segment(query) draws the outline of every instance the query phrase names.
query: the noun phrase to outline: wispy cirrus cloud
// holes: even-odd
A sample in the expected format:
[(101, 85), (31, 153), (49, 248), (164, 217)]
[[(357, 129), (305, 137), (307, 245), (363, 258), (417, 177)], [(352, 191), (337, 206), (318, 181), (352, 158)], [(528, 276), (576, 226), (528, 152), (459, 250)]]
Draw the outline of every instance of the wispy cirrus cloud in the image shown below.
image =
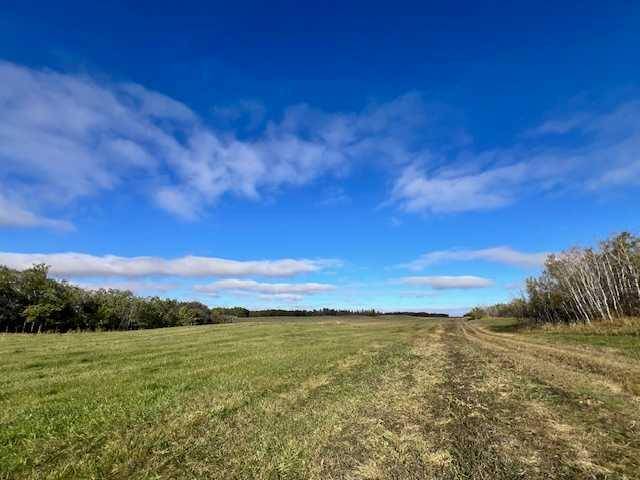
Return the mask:
[(22, 206), (16, 203), (12, 202), (0, 192), (0, 227), (35, 228), (41, 227), (62, 230), (73, 230), (74, 226), (71, 222), (43, 217), (26, 209)]
[(548, 252), (524, 252), (516, 250), (508, 246), (498, 246), (494, 247), (481, 249), (453, 249), (433, 251), (423, 254), (413, 261), (399, 265), (401, 267), (416, 271), (422, 270), (433, 265), (451, 262), (455, 262), (474, 261), (478, 260), (515, 266), (523, 268), (534, 268), (542, 266), (544, 262), (549, 254)]
[(162, 276), (195, 277), (216, 276), (223, 277), (256, 275), (272, 277), (284, 277), (313, 272), (337, 266), (341, 263), (336, 260), (323, 260), (289, 259), (245, 261), (224, 259), (215, 257), (187, 256), (171, 259), (156, 257), (123, 257), (111, 255), (99, 256), (73, 252), (48, 254), (0, 252), (0, 264), (16, 269), (22, 270), (38, 263), (44, 263), (50, 266), (50, 271), (52, 275), (73, 277), (90, 276), (109, 276), (138, 277), (155, 275)]
[(505, 206), (512, 202), (514, 197), (513, 188), (521, 182), (527, 174), (528, 166), (521, 163), (490, 170), (458, 175), (442, 172), (430, 177), (426, 175), (422, 169), (415, 165), (407, 167), (396, 181), (392, 193), (392, 197), (405, 212), (423, 212), (444, 213), (487, 210)]
[(449, 157), (445, 166), (428, 162), (416, 162), (406, 165), (392, 187), (391, 202), (406, 212), (435, 214), (490, 210), (507, 206), (527, 196), (572, 190), (590, 193), (610, 188), (640, 185), (640, 101), (631, 100), (618, 105), (608, 112), (592, 113), (581, 112), (562, 118), (550, 119), (523, 134), (521, 140), (502, 148), (484, 151), (462, 150)]
[(486, 288), (495, 284), (492, 280), (482, 277), (465, 275), (459, 276), (410, 276), (397, 279), (396, 283), (413, 286), (427, 286), (436, 290), (457, 289), (467, 289)]
[[(0, 179), (8, 182), (25, 198), (38, 199), (42, 210), (50, 204), (66, 205), (78, 198), (95, 195), (127, 185), (134, 187), (144, 184), (143, 192), (159, 207), (181, 218), (195, 220), (225, 194), (254, 200), (283, 187), (304, 185), (325, 174), (341, 175), (360, 159), (381, 159), (405, 163), (411, 156), (410, 142), (424, 124), (425, 107), (419, 95), (409, 94), (386, 103), (371, 106), (358, 113), (326, 113), (302, 104), (286, 108), (281, 120), (268, 122), (250, 138), (240, 140), (234, 131), (217, 131), (181, 102), (136, 84), (107, 82), (87, 76), (35, 69), (0, 61), (0, 157), (2, 161)], [(12, 223), (19, 223), (15, 211)]]
[(535, 127), (523, 133), (524, 137), (537, 138), (549, 135), (563, 135), (579, 129), (592, 119), (593, 116), (583, 112), (578, 112), (564, 118), (558, 118), (550, 119)]
[[(49, 218), (48, 206), (67, 207), (77, 200), (126, 187), (174, 216), (196, 221), (223, 197), (234, 196), (255, 201), (286, 188), (305, 186), (324, 176), (342, 177), (355, 168), (376, 166), (392, 178), (392, 187), (386, 203), (404, 212), (445, 214), (503, 208), (528, 196), (574, 189), (589, 192), (640, 184), (640, 102), (633, 100), (596, 114), (585, 110), (559, 118), (550, 118), (501, 148), (474, 150), (472, 139), (459, 124), (449, 125), (435, 106), (428, 105), (421, 94), (410, 93), (383, 103), (375, 103), (355, 112), (325, 112), (303, 104), (287, 107), (279, 119), (266, 121), (262, 105), (249, 103), (239, 110), (261, 112), (245, 136), (231, 127), (219, 131), (181, 102), (133, 83), (111, 82), (84, 75), (64, 73), (0, 62), (0, 183), (12, 188), (11, 208), (4, 208), (2, 225), (62, 228), (69, 222)], [(231, 120), (242, 114), (227, 106), (214, 112)]]

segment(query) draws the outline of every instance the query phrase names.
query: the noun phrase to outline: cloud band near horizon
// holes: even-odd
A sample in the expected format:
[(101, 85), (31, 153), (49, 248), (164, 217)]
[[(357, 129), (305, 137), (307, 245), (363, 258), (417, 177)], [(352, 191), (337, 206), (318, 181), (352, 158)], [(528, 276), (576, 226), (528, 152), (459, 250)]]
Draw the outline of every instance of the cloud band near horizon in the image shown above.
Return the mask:
[(342, 262), (332, 259), (288, 259), (247, 261), (198, 256), (187, 256), (171, 259), (150, 256), (126, 257), (111, 255), (98, 256), (74, 252), (42, 254), (38, 253), (22, 253), (0, 252), (0, 265), (20, 270), (29, 268), (36, 264), (44, 263), (50, 266), (50, 273), (55, 276), (81, 277), (86, 276), (114, 276), (131, 277), (154, 276), (203, 277), (210, 276), (217, 277), (246, 276), (253, 275), (271, 277), (285, 277), (314, 272), (339, 266)]

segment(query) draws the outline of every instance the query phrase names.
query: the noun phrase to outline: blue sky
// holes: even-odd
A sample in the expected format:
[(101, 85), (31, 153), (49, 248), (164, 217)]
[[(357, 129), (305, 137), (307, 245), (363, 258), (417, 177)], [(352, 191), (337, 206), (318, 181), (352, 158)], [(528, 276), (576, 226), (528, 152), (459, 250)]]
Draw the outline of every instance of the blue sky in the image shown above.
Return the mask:
[(0, 262), (20, 269), (38, 260), (50, 264), (54, 275), (88, 287), (106, 286), (129, 288), (140, 294), (199, 299), (210, 305), (245, 305), (249, 307), (330, 307), (457, 311), (518, 296), (524, 278), (539, 272), (544, 255), (576, 244), (590, 245), (618, 230), (640, 231), (640, 37), (640, 6), (633, 2), (495, 3), (479, 6), (478, 2), (357, 4), (296, 2), (275, 4), (191, 2), (105, 2), (98, 6), (83, 1), (0, 6)]

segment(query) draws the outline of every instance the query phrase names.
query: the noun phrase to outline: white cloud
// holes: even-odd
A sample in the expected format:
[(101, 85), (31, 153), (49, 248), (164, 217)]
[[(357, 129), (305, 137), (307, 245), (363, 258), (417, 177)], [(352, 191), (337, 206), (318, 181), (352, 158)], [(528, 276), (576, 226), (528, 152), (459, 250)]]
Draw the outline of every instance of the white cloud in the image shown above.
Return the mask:
[(278, 302), (282, 301), (292, 303), (296, 303), (301, 301), (305, 298), (304, 295), (296, 294), (262, 294), (258, 295), (259, 300), (264, 300), (272, 302)]
[[(66, 224), (48, 218), (48, 206), (65, 207), (79, 198), (121, 188), (148, 196), (158, 207), (187, 220), (198, 219), (221, 198), (230, 195), (256, 200), (286, 187), (303, 186), (325, 175), (343, 176), (356, 164), (375, 165), (400, 174), (395, 177), (389, 202), (405, 212), (445, 213), (488, 210), (506, 206), (527, 195), (567, 189), (595, 190), (640, 184), (640, 101), (626, 102), (604, 114), (585, 112), (547, 121), (520, 137), (512, 146), (476, 152), (468, 135), (456, 124), (451, 126), (436, 107), (426, 105), (420, 94), (412, 93), (351, 113), (322, 112), (303, 104), (287, 107), (280, 121), (256, 121), (252, 133), (240, 139), (235, 132), (214, 130), (183, 103), (135, 84), (105, 82), (86, 76), (34, 69), (0, 61), (0, 183), (12, 185), (13, 217), (23, 219), (7, 221), (8, 213), (2, 215), (4, 225), (62, 227)], [(569, 134), (574, 135), (571, 142), (556, 142)], [(261, 107), (246, 105), (242, 109), (259, 111)], [(223, 108), (217, 114), (235, 116)]]
[[(570, 118), (549, 121), (542, 125), (542, 133), (551, 133), (564, 134), (576, 132), (584, 138), (574, 153), (576, 160), (575, 170), (577, 174), (588, 172), (584, 182), (588, 190), (598, 190), (629, 185), (640, 185), (640, 100), (633, 100), (621, 104), (607, 112), (574, 115)], [(549, 126), (556, 127), (555, 131)]]
[(177, 288), (179, 286), (173, 283), (141, 281), (130, 281), (102, 282), (92, 281), (94, 282), (81, 282), (73, 280), (69, 283), (88, 290), (109, 289), (129, 291), (139, 294), (166, 293)]
[(8, 227), (31, 228), (42, 227), (63, 230), (72, 230), (74, 227), (70, 222), (42, 217), (18, 205), (11, 202), (4, 196), (0, 192), (0, 227)]
[(400, 204), (401, 208), (408, 212), (430, 211), (436, 213), (444, 213), (492, 209), (510, 204), (513, 196), (510, 188), (520, 183), (527, 174), (527, 166), (522, 164), (508, 166), (473, 174), (451, 176), (446, 173), (437, 174), (431, 177), (427, 176), (415, 166), (410, 166), (405, 169), (395, 183), (392, 194), (392, 199)]
[(187, 220), (196, 220), (200, 214), (201, 206), (194, 197), (188, 194), (186, 194), (179, 189), (171, 187), (162, 187), (155, 193), (154, 198), (158, 206), (173, 214)]
[[(406, 212), (446, 213), (489, 210), (509, 205), (528, 195), (539, 195), (548, 192), (562, 192), (567, 190), (592, 191), (616, 187), (640, 185), (640, 101), (629, 101), (606, 113), (594, 114), (581, 113), (567, 118), (551, 119), (523, 134), (524, 141), (504, 148), (477, 152), (469, 150), (460, 152), (438, 162), (429, 161), (435, 155), (422, 154), (427, 161), (417, 161), (403, 168), (399, 177), (395, 180), (390, 202)], [(570, 141), (565, 137), (572, 134)]]
[(397, 282), (401, 284), (415, 286), (427, 286), (437, 290), (450, 289), (464, 289), (485, 288), (493, 285), (495, 283), (492, 280), (481, 277), (464, 275), (465, 276), (411, 276), (398, 279)]
[(328, 173), (343, 174), (354, 161), (378, 159), (406, 162), (411, 156), (407, 140), (423, 124), (424, 106), (418, 95), (406, 95), (385, 104), (371, 106), (358, 114), (325, 113), (300, 105), (287, 108), (281, 122), (270, 122), (252, 138), (240, 141), (232, 132), (220, 132), (206, 126), (202, 120), (184, 104), (136, 84), (109, 83), (84, 76), (34, 69), (0, 61), (0, 157), (3, 163), (0, 179), (9, 180), (23, 198), (38, 199), (43, 207), (55, 202), (64, 206), (78, 198), (132, 185), (149, 194), (157, 206), (188, 220), (196, 219), (222, 196), (230, 194), (252, 199), (259, 199), (265, 192), (287, 186), (300, 186)]
[(542, 266), (548, 254), (547, 252), (521, 252), (507, 246), (498, 246), (489, 248), (473, 250), (457, 249), (442, 250), (425, 253), (413, 261), (400, 266), (413, 270), (421, 270), (434, 264), (443, 263), (454, 261), (471, 261), (478, 260), (499, 263), (516, 266), (524, 268), (532, 268)]
[(566, 118), (554, 119), (548, 120), (536, 127), (525, 132), (524, 136), (531, 137), (538, 137), (546, 135), (563, 135), (579, 129), (592, 118), (592, 116), (584, 113), (578, 113)]
[(301, 283), (297, 284), (287, 283), (263, 283), (252, 280), (230, 279), (216, 281), (205, 285), (198, 285), (194, 286), (194, 290), (202, 293), (216, 293), (221, 291), (252, 292), (273, 296), (280, 295), (304, 295), (328, 292), (334, 290), (335, 286), (327, 284), (317, 283)]
[(36, 263), (45, 263), (51, 266), (50, 273), (56, 276), (113, 276), (134, 277), (154, 275), (161, 275), (186, 277), (259, 275), (263, 276), (280, 277), (312, 272), (339, 265), (336, 260), (283, 259), (275, 260), (239, 261), (210, 257), (188, 256), (172, 259), (167, 259), (156, 257), (122, 257), (110, 255), (99, 256), (77, 253), (31, 254), (0, 252), (0, 265), (5, 265), (11, 268), (22, 270), (30, 267)]

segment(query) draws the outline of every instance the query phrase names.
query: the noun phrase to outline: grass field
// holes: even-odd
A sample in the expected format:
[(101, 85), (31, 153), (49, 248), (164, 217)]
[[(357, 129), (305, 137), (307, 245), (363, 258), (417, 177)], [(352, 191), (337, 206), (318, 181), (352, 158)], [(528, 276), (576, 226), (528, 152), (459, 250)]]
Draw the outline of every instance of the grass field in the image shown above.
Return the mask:
[(516, 330), (510, 322), (471, 322), (403, 317), (369, 318), (327, 318), (274, 320), (222, 325), (127, 332), (0, 336), (0, 478), (340, 478), (449, 479), (554, 478), (640, 478), (640, 339), (633, 327), (624, 327), (615, 335), (577, 330), (537, 331)]

